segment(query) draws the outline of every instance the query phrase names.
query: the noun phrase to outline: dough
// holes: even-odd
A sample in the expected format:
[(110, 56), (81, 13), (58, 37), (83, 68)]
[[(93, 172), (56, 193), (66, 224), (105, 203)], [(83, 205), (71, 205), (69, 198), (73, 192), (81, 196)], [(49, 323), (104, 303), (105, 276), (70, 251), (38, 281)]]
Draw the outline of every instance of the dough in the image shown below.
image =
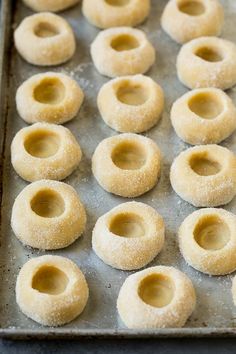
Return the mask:
[(228, 274), (236, 270), (236, 216), (228, 211), (221, 209), (208, 208), (195, 211), (186, 218), (181, 225), (179, 231), (179, 243), (181, 252), (187, 263), (199, 271), (212, 275), (221, 275)]
[(85, 278), (83, 274), (76, 264), (70, 260), (64, 257), (48, 255), (45, 255), (31, 259), (23, 265), (18, 275), (16, 285), (16, 301), (22, 312), (28, 317), (36, 322), (46, 326), (57, 326), (65, 324), (71, 321), (81, 314), (85, 307), (89, 296), (89, 289)]
[(195, 88), (216, 87), (225, 90), (232, 87), (236, 84), (236, 46), (234, 43), (224, 39), (213, 37), (201, 37), (191, 41), (182, 46), (177, 58), (177, 72), (179, 80), (186, 86), (191, 89)]
[(24, 4), (33, 10), (39, 12), (45, 11), (56, 12), (64, 10), (78, 3), (80, 1), (78, 0), (23, 0)]
[(161, 165), (161, 156), (160, 151), (156, 144), (149, 138), (139, 135), (126, 133), (104, 139), (97, 147), (92, 158), (92, 171), (99, 184), (108, 192), (125, 197), (136, 197), (141, 195), (153, 188), (157, 182), (160, 175)]
[(161, 20), (162, 29), (174, 40), (179, 43), (184, 43), (196, 38), (204, 36), (216, 36), (220, 35), (224, 21), (224, 10), (218, 0), (170, 0), (165, 7)]
[(23, 20), (14, 32), (14, 40), (16, 48), (20, 55), (28, 62), (34, 65), (43, 66), (49, 66), (61, 64), (69, 60), (74, 54), (76, 46), (75, 38), (71, 26), (60, 16), (50, 13), (45, 12), (43, 13), (35, 14), (27, 17)]
[(13, 231), (19, 240), (25, 245), (40, 249), (47, 250), (59, 249), (66, 247), (75, 241), (84, 231), (86, 223), (86, 215), (85, 210), (75, 190), (70, 186), (64, 183), (50, 180), (40, 180), (29, 185), (22, 190), (15, 200), (12, 211), (11, 223)]
[(46, 179), (63, 180), (73, 172), (77, 167), (82, 157), (82, 153), (79, 145), (75, 138), (70, 131), (70, 130), (62, 126), (45, 123), (36, 123), (31, 126), (21, 129), (15, 136), (11, 145), (11, 162), (16, 172), (24, 179), (30, 182), (42, 179)]
[(117, 131), (122, 132), (127, 132), (140, 133), (146, 131), (155, 125), (159, 120), (164, 108), (164, 94), (161, 87), (149, 77), (141, 75), (137, 75), (135, 76), (127, 76), (114, 79), (103, 85), (99, 92), (97, 100), (97, 104), (101, 115), (106, 124)]
[(98, 219), (93, 231), (92, 242), (93, 249), (98, 256), (107, 264), (115, 268), (125, 270), (132, 270), (142, 268), (154, 259), (161, 250), (164, 243), (164, 222), (162, 218), (156, 211), (156, 210), (145, 204), (133, 201), (121, 204), (114, 208)]
[(84, 97), (83, 92), (77, 82), (65, 74), (59, 73), (48, 72), (41, 74), (37, 74), (31, 77), (22, 84), (18, 89), (16, 95), (16, 102), (18, 113), (27, 123), (44, 122), (60, 124), (67, 122), (76, 116), (82, 104)]
[(205, 88), (201, 89), (196, 89), (185, 94), (174, 103), (171, 110), (171, 118), (172, 124), (178, 136), (186, 142), (193, 145), (219, 143), (232, 134), (236, 127), (236, 109), (233, 102), (230, 97), (220, 90), (215, 88)]
[(131, 329), (148, 329), (163, 328), (182, 327), (195, 308), (196, 300), (195, 290), (190, 279), (184, 273), (172, 267), (162, 266), (155, 266), (138, 272), (129, 276), (125, 281), (120, 290), (117, 302), (117, 306), (120, 317), (127, 327)]
[(174, 161), (171, 167), (170, 174), (170, 178), (172, 186), (176, 193), (184, 200), (197, 207), (215, 207), (229, 203), (234, 197), (236, 193), (236, 158), (234, 154), (226, 148), (216, 145), (204, 145), (190, 148), (181, 153)]
[(90, 0), (84, 0), (82, 8), (83, 13), (89, 22), (95, 26), (103, 29), (111, 27), (126, 26), (135, 26), (143, 22), (149, 14), (150, 10), (150, 0)]
[(153, 64), (155, 60), (155, 50), (151, 43), (148, 40), (144, 32), (140, 30), (128, 27), (118, 27), (116, 28), (111, 28), (100, 32), (91, 45), (91, 55), (95, 66), (100, 73), (106, 76), (113, 77), (146, 73)]

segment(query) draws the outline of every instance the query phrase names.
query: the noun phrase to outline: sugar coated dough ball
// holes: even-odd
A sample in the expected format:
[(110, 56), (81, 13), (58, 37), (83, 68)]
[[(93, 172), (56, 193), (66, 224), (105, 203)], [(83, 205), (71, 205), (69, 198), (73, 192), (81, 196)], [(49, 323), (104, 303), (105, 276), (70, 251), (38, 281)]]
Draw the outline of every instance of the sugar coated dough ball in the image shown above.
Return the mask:
[(43, 13), (35, 14), (27, 17), (23, 20), (14, 32), (14, 40), (16, 48), (20, 55), (28, 62), (34, 65), (45, 66), (57, 65), (66, 62), (73, 56), (76, 47), (75, 38), (71, 26), (61, 17), (51, 13), (45, 12)]
[(80, 1), (78, 0), (23, 0), (23, 1), (25, 4), (26, 5), (33, 10), (39, 12), (49, 11), (50, 12), (56, 12), (61, 11), (70, 7), (78, 3)]
[(114, 79), (103, 85), (99, 92), (97, 99), (97, 104), (101, 115), (106, 124), (117, 131), (122, 132), (140, 133), (146, 131), (155, 125), (159, 120), (164, 108), (164, 94), (161, 87), (149, 77), (142, 75), (137, 75), (133, 76), (127, 76)]
[(173, 188), (180, 197), (191, 204), (197, 207), (215, 207), (229, 203), (234, 197), (236, 193), (236, 158), (234, 154), (226, 148), (216, 145), (203, 145), (190, 148), (179, 154), (174, 161), (171, 167), (170, 176), (170, 180)]
[(111, 28), (100, 32), (91, 45), (91, 55), (95, 66), (101, 74), (109, 77), (113, 77), (129, 75), (142, 74), (148, 71), (155, 61), (155, 50), (154, 48), (147, 38), (144, 32), (138, 29), (127, 27), (117, 27), (115, 28)]
[(106, 29), (106, 28), (122, 26), (135, 26), (143, 22), (148, 15), (150, 11), (150, 0), (90, 0), (83, 0), (82, 10), (84, 15), (90, 23), (99, 28)]
[(199, 271), (212, 275), (221, 275), (228, 274), (236, 270), (236, 216), (233, 214), (223, 209), (206, 208), (198, 210), (189, 215), (182, 223), (179, 229), (179, 244), (181, 252), (187, 263)]
[(222, 6), (218, 0), (170, 0), (165, 7), (161, 20), (162, 27), (169, 36), (178, 43), (184, 43), (196, 38), (204, 36), (218, 36), (221, 32), (224, 20), (224, 11)]
[(15, 200), (12, 211), (11, 223), (13, 231), (19, 240), (25, 245), (40, 249), (47, 250), (59, 249), (66, 247), (75, 241), (83, 233), (86, 222), (86, 215), (84, 207), (79, 198), (75, 190), (67, 184), (60, 182), (48, 180), (42, 180), (32, 183), (23, 189)]
[(234, 104), (230, 97), (220, 89), (212, 88), (203, 88), (201, 89), (196, 89), (185, 94), (174, 103), (171, 110), (171, 122), (178, 136), (184, 141), (192, 145), (205, 144), (215, 144), (219, 143), (231, 135), (236, 128), (236, 109)]
[(129, 329), (144, 329), (167, 328), (182, 327), (194, 310), (196, 302), (196, 297), (194, 288), (190, 279), (182, 272), (172, 267), (162, 266), (156, 266), (140, 271), (129, 276), (123, 284), (120, 290), (117, 302), (117, 306), (118, 312), (122, 320)]
[(59, 326), (70, 322), (80, 315), (84, 309), (88, 300), (89, 292), (88, 286), (85, 278), (83, 274), (76, 264), (67, 258), (53, 255), (45, 255), (39, 257), (33, 258), (24, 264), (18, 275), (16, 285), (16, 301), (21, 311), (29, 318), (45, 326)]
[(125, 270), (132, 270), (141, 268), (153, 260), (162, 249), (164, 242), (164, 222), (161, 216), (152, 208), (144, 203), (134, 202), (130, 202), (121, 204), (114, 208), (98, 219), (93, 231), (92, 243), (93, 249), (98, 256), (107, 264), (115, 268)]
[(224, 39), (215, 37), (202, 37), (193, 40), (183, 45), (177, 57), (177, 72), (179, 80), (186, 86), (192, 89), (196, 88), (215, 87), (225, 90), (232, 87), (236, 84), (236, 46), (234, 43)]
[(11, 162), (16, 172), (24, 179), (30, 182), (42, 179), (46, 179), (63, 180), (73, 172), (77, 167), (82, 157), (82, 153), (79, 145), (72, 133), (65, 127), (53, 124), (43, 123), (36, 123), (31, 126), (21, 129), (15, 136), (11, 145)]
[(149, 138), (139, 135), (126, 133), (104, 139), (97, 147), (92, 158), (92, 170), (95, 177), (99, 184), (108, 192), (125, 197), (133, 197), (140, 196), (154, 187), (157, 182), (160, 175), (161, 165), (161, 155), (158, 146)]

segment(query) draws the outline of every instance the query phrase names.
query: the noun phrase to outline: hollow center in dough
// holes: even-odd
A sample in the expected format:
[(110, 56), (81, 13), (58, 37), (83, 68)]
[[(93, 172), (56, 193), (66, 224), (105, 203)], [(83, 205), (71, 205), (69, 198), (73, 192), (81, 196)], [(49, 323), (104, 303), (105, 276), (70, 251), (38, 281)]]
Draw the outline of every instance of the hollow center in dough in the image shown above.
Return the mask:
[(63, 83), (57, 78), (44, 78), (40, 83), (40, 84), (35, 87), (33, 94), (35, 100), (41, 103), (45, 104), (54, 105), (59, 103), (64, 99), (65, 95), (65, 87)]
[(136, 238), (143, 237), (145, 234), (145, 225), (143, 220), (139, 215), (130, 213), (126, 213), (128, 214), (119, 214), (114, 217), (111, 222), (109, 228), (110, 232), (119, 236), (129, 238)]
[[(139, 42), (136, 37), (133, 36), (129, 34), (121, 34), (116, 36), (115, 37), (111, 42), (111, 46), (114, 50), (119, 51), (123, 51), (132, 50), (140, 46)], [(125, 63), (124, 64), (125, 66)]]
[(106, 3), (112, 6), (123, 6), (127, 5), (130, 1), (131, 0), (105, 0)]
[(52, 218), (57, 217), (63, 214), (65, 207), (64, 201), (62, 198), (58, 193), (54, 191), (49, 189), (45, 189), (40, 191), (35, 195), (31, 201), (30, 206), (31, 204), (31, 209), (38, 215), (45, 218)]
[(37, 271), (32, 280), (32, 288), (40, 292), (41, 293), (43, 293), (51, 295), (58, 295), (64, 292), (69, 282), (69, 280), (67, 276), (64, 272), (57, 268), (53, 266), (46, 265), (44, 266), (43, 266)]
[(197, 115), (202, 118), (209, 119), (213, 119), (217, 117), (217, 116), (221, 114), (224, 108), (222, 103), (218, 96), (211, 93), (198, 93), (192, 97), (189, 101), (188, 103), (189, 107), (189, 109)]
[(218, 162), (207, 157), (206, 154), (195, 154), (197, 155), (193, 155), (190, 161), (190, 165), (193, 171), (197, 174), (201, 176), (209, 176), (214, 175), (220, 172), (221, 168), (221, 166)]
[(211, 62), (218, 62), (223, 60), (223, 56), (221, 54), (217, 49), (208, 47), (200, 47), (195, 53), (195, 55), (206, 61)]
[(47, 22), (40, 22), (36, 27), (34, 30), (35, 35), (42, 38), (46, 38), (55, 36), (59, 34), (59, 32), (57, 28), (56, 28), (54, 24)]
[(146, 158), (146, 154), (144, 148), (136, 142), (121, 142), (113, 151), (112, 156), (112, 160), (115, 165), (119, 168), (125, 170), (135, 170), (139, 169), (145, 164)]
[(203, 248), (207, 250), (218, 250), (223, 248), (227, 244), (230, 239), (230, 231), (228, 225), (220, 218), (216, 215), (209, 215), (201, 218), (195, 228), (194, 233), (194, 238), (198, 245)]
[(24, 146), (27, 152), (34, 157), (39, 158), (48, 158), (56, 154), (59, 148), (60, 144), (60, 138), (56, 133), (42, 130), (43, 131), (36, 131), (32, 133), (27, 137), (25, 141)]
[(152, 274), (143, 279), (140, 284), (138, 291), (139, 297), (147, 304), (159, 308), (167, 306), (172, 300), (174, 296), (174, 292), (175, 288), (173, 281), (169, 277), (162, 274)]
[(178, 6), (180, 11), (188, 15), (193, 16), (198, 16), (204, 13), (205, 11), (205, 7), (203, 3), (199, 1), (183, 0), (185, 1), (180, 2)]
[(139, 84), (126, 81), (121, 84), (117, 91), (117, 97), (119, 101), (125, 104), (130, 105), (141, 105), (147, 101), (149, 94), (147, 88)]

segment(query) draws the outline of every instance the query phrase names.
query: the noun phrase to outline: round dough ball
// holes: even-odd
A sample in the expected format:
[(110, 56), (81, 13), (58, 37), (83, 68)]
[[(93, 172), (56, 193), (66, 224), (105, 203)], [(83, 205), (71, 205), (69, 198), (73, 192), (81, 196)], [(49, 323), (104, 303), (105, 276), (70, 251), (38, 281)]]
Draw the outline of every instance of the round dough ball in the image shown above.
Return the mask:
[(142, 268), (154, 259), (161, 250), (164, 243), (164, 222), (161, 216), (151, 207), (145, 204), (137, 202), (127, 202), (119, 205), (98, 219), (93, 231), (92, 242), (92, 246), (94, 251), (105, 263), (115, 268), (125, 270), (132, 270)]
[(165, 7), (161, 20), (161, 25), (164, 30), (172, 39), (181, 44), (202, 36), (216, 36), (220, 35), (224, 21), (224, 11), (222, 6), (218, 0), (170, 0)]
[(191, 89), (195, 88), (216, 87), (225, 90), (232, 87), (236, 84), (236, 46), (234, 43), (224, 39), (213, 37), (201, 37), (191, 41), (182, 46), (177, 58), (177, 72), (179, 80), (186, 86)]
[(18, 275), (16, 285), (16, 301), (22, 312), (28, 317), (36, 322), (46, 326), (59, 326), (70, 322), (82, 313), (85, 307), (89, 296), (89, 289), (85, 278), (83, 274), (76, 264), (70, 260), (64, 257), (48, 255), (45, 255), (31, 259), (23, 265)]
[(90, 23), (99, 28), (106, 29), (106, 28), (124, 26), (135, 26), (143, 22), (149, 14), (150, 10), (150, 0), (90, 0), (84, 0), (83, 2), (82, 11), (84, 15)]
[(15, 200), (12, 211), (11, 224), (13, 230), (18, 239), (25, 245), (40, 249), (47, 250), (59, 249), (66, 247), (75, 241), (84, 231), (86, 223), (86, 215), (84, 207), (79, 198), (75, 190), (70, 186), (64, 183), (50, 180), (40, 180), (29, 185), (22, 190)]
[(145, 193), (154, 187), (157, 182), (160, 175), (161, 165), (161, 153), (154, 141), (146, 137), (134, 134), (127, 134), (118, 135), (104, 139), (97, 147), (92, 158), (92, 171), (99, 184), (108, 192), (125, 197), (136, 197)]
[(24, 4), (33, 10), (39, 12), (47, 11), (52, 12), (56, 12), (64, 10), (72, 6), (73, 6), (79, 2), (79, 0), (23, 0)]
[(82, 153), (79, 145), (75, 138), (70, 131), (70, 130), (62, 126), (45, 123), (36, 123), (31, 126), (21, 129), (15, 136), (11, 145), (11, 162), (16, 172), (25, 180), (31, 182), (42, 179), (46, 179), (63, 180), (73, 172), (77, 167), (82, 157)]
[(43, 66), (49, 66), (61, 64), (69, 60), (73, 56), (76, 47), (75, 38), (71, 26), (60, 16), (50, 13), (45, 12), (43, 13), (35, 14), (27, 17), (23, 20), (14, 32), (14, 40), (16, 48), (20, 55), (28, 62), (34, 65)]
[(171, 118), (172, 124), (178, 136), (184, 141), (192, 145), (205, 144), (215, 144), (219, 143), (231, 135), (236, 128), (236, 109), (233, 102), (228, 95), (219, 89), (213, 88), (205, 88), (201, 89), (196, 89), (185, 94), (174, 103), (171, 110)]
[(42, 74), (36, 74), (25, 81), (18, 89), (16, 95), (16, 100), (17, 110), (22, 119), (28, 123), (43, 122), (58, 124), (62, 124), (70, 120), (76, 116), (82, 104), (84, 97), (83, 92), (75, 80), (72, 79), (67, 75), (60, 73), (47, 72)]
[(170, 172), (170, 180), (173, 188), (178, 195), (184, 200), (197, 207), (215, 207), (229, 203), (234, 197), (236, 193), (236, 158), (234, 154), (226, 148), (216, 145), (203, 145), (190, 148), (179, 154), (172, 164)]
[(100, 32), (91, 45), (91, 55), (95, 66), (101, 74), (113, 78), (119, 76), (141, 74), (147, 72), (153, 64), (155, 60), (155, 50), (154, 48), (147, 38), (144, 32), (138, 29), (127, 27), (118, 27), (116, 28), (111, 28)]
[(127, 76), (114, 79), (103, 85), (99, 92), (97, 100), (97, 104), (101, 115), (106, 124), (117, 131), (127, 133), (125, 132), (140, 133), (146, 131), (154, 126), (159, 120), (164, 108), (164, 94), (161, 87), (149, 77), (141, 75), (136, 75), (134, 76)]
[(232, 273), (236, 268), (236, 216), (228, 211), (221, 209), (208, 208), (195, 211), (186, 218), (181, 225), (179, 231), (179, 242), (180, 250), (186, 262), (199, 271), (212, 275), (222, 275)]
[(190, 279), (182, 272), (172, 267), (162, 266), (156, 266), (138, 272), (129, 276), (125, 281), (120, 290), (117, 302), (117, 306), (120, 317), (127, 327), (131, 329), (148, 329), (182, 327), (185, 323), (195, 308), (196, 300), (195, 290)]

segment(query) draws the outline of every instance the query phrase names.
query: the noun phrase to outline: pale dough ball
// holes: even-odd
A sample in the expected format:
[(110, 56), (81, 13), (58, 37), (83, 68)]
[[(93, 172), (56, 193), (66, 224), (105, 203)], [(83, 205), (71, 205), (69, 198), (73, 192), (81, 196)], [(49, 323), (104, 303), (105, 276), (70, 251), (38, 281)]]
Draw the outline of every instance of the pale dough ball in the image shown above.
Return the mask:
[(36, 123), (31, 126), (21, 129), (15, 136), (11, 145), (11, 162), (16, 172), (24, 179), (30, 182), (42, 179), (49, 179), (60, 180), (64, 179), (72, 173), (77, 167), (82, 157), (82, 153), (78, 143), (70, 130), (62, 126), (45, 123)]
[(17, 28), (14, 33), (14, 40), (16, 48), (20, 55), (28, 62), (34, 65), (45, 66), (57, 65), (68, 61), (74, 54), (76, 46), (75, 38), (71, 26), (60, 16), (50, 13), (45, 12), (29, 16), (24, 19)]
[(12, 211), (11, 222), (12, 229), (19, 240), (25, 245), (40, 249), (47, 250), (59, 249), (66, 247), (75, 241), (83, 233), (86, 222), (86, 215), (84, 207), (79, 198), (75, 190), (70, 186), (64, 183), (50, 180), (40, 180), (29, 185), (22, 190), (15, 200)]
[(84, 15), (90, 23), (99, 28), (105, 29), (106, 28), (122, 26), (135, 26), (143, 22), (149, 14), (150, 10), (150, 0), (90, 0), (84, 0), (83, 3), (82, 10)]
[(82, 104), (84, 97), (83, 92), (75, 80), (72, 79), (67, 75), (60, 73), (47, 72), (42, 74), (36, 74), (25, 81), (18, 89), (16, 95), (16, 103), (18, 112), (22, 119), (28, 123), (43, 122), (58, 124), (64, 123), (70, 120), (76, 116)]
[(99, 92), (97, 99), (97, 104), (101, 115), (106, 124), (117, 131), (127, 133), (125, 132), (140, 133), (146, 131), (155, 125), (159, 120), (164, 108), (164, 94), (162, 88), (157, 83), (147, 76), (141, 75), (137, 75), (133, 76), (127, 76), (114, 79), (103, 85)]
[(116, 28), (111, 28), (100, 32), (91, 45), (91, 55), (95, 66), (101, 74), (109, 77), (113, 77), (129, 75), (142, 74), (148, 71), (155, 61), (155, 50), (154, 48), (147, 38), (145, 33), (141, 30), (128, 27), (118, 27)]
[(45, 255), (31, 259), (23, 265), (18, 275), (16, 283), (16, 301), (21, 311), (28, 317), (36, 322), (46, 326), (59, 326), (70, 322), (82, 313), (85, 307), (89, 296), (89, 289), (85, 278), (83, 274), (76, 264), (70, 260), (64, 257), (48, 255)]
[(214, 144), (219, 143), (231, 135), (234, 131), (236, 127), (236, 109), (234, 103), (224, 91), (214, 88), (204, 88), (202, 89), (196, 89), (185, 94), (174, 103), (171, 110), (171, 122), (178, 136), (184, 141), (192, 145), (205, 144)]
[(224, 39), (215, 37), (201, 37), (191, 41), (182, 46), (177, 58), (177, 72), (179, 80), (186, 86), (191, 89), (195, 88), (216, 87), (225, 90), (232, 87), (236, 84), (236, 46), (234, 43)]
[(137, 202), (127, 202), (119, 205), (100, 217), (97, 221), (93, 231), (92, 242), (93, 251), (107, 264), (115, 268), (125, 270), (132, 270), (141, 268), (153, 260), (162, 249), (164, 242), (164, 234), (165, 230), (163, 218), (151, 207), (145, 204)]
[(153, 188), (157, 182), (160, 175), (161, 165), (161, 154), (159, 149), (154, 141), (146, 137), (139, 135), (129, 133), (118, 135), (104, 139), (97, 147), (92, 158), (92, 170), (95, 177), (99, 184), (108, 192), (125, 197), (136, 197), (141, 195)]
[(73, 6), (79, 2), (79, 0), (23, 0), (23, 1), (25, 4), (26, 5), (33, 10), (39, 12), (47, 11), (52, 12), (56, 12), (64, 10), (72, 6)]
[(123, 284), (120, 290), (117, 302), (117, 306), (118, 312), (122, 320), (129, 329), (144, 329), (167, 328), (182, 327), (194, 310), (196, 302), (196, 297), (194, 288), (190, 279), (182, 272), (172, 267), (162, 266), (155, 266), (138, 272), (129, 276)]
[(224, 10), (218, 0), (170, 0), (165, 7), (161, 20), (162, 29), (174, 40), (179, 43), (184, 43), (196, 38), (204, 36), (216, 36), (220, 35), (224, 21)]
[(222, 275), (232, 273), (236, 268), (236, 216), (228, 211), (221, 209), (207, 208), (209, 209), (201, 209), (196, 211), (191, 214), (184, 220), (179, 229), (179, 242), (180, 250), (187, 263), (199, 271), (212, 275)]
[(236, 158), (234, 154), (226, 148), (216, 145), (205, 145), (190, 148), (181, 153), (174, 161), (171, 167), (170, 174), (170, 178), (172, 186), (176, 193), (184, 200), (197, 207), (215, 207), (229, 203), (234, 197), (236, 193)]

